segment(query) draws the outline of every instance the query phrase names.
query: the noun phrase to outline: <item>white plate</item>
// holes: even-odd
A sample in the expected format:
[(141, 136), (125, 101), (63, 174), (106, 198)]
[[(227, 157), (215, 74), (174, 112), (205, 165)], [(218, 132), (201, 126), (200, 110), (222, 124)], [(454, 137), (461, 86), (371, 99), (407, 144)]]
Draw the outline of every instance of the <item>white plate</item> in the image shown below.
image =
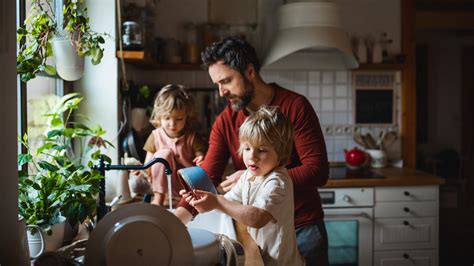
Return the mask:
[(193, 257), (193, 249), (191, 239), (186, 228), (179, 220), (176, 216), (161, 207), (145, 203), (134, 203), (122, 207), (106, 215), (97, 225), (90, 237), (86, 248), (85, 265), (192, 265)]

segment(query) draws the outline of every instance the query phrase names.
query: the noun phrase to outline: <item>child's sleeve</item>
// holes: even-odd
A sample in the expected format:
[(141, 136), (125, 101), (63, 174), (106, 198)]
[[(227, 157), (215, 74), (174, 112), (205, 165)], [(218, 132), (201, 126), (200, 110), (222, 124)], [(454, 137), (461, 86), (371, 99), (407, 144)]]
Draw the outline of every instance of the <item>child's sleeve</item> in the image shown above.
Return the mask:
[(148, 152), (153, 154), (158, 150), (156, 146), (155, 148), (155, 142), (153, 132), (148, 136), (148, 137), (144, 145), (143, 149)]

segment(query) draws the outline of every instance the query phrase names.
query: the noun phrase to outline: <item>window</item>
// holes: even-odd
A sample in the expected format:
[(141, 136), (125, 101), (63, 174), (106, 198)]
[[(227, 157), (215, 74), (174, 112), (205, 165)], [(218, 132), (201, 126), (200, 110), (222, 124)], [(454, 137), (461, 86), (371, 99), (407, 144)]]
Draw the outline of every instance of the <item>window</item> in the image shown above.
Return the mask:
[[(47, 74), (38, 74), (37, 77), (25, 83), (18, 82), (19, 101), (18, 106), (18, 117), (20, 117), (19, 123), (18, 134), (22, 137), (26, 132), (29, 137), (29, 145), (34, 146), (38, 146), (38, 137), (44, 132), (46, 119), (48, 118), (43, 115), (54, 107), (59, 97), (64, 96), (64, 82), (62, 79), (46, 75)], [(19, 12), (17, 16), (18, 24), (22, 26), (24, 19), (28, 16), (32, 0), (18, 0)], [(19, 144), (19, 149), (23, 148)]]

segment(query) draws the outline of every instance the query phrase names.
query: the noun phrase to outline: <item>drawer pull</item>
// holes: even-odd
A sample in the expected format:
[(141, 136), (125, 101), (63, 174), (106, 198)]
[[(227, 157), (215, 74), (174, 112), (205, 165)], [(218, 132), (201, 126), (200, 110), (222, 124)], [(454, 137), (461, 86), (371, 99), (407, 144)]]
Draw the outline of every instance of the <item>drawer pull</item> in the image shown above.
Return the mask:
[(403, 210), (407, 213), (411, 212), (409, 211), (411, 210), (407, 207), (404, 207)]
[(405, 226), (409, 226), (410, 225), (408, 221), (403, 221), (403, 223)]
[(404, 195), (406, 196), (410, 196), (411, 195), (409, 191), (404, 191)]
[(408, 259), (411, 257), (406, 253), (404, 253), (403, 256), (403, 258)]

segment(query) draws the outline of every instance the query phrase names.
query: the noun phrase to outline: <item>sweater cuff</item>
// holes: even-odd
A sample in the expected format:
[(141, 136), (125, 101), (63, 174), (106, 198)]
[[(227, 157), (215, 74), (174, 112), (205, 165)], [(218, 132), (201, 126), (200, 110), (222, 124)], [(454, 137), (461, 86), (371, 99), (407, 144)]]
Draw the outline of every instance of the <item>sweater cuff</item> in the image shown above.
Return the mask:
[(193, 218), (198, 215), (199, 212), (193, 207), (183, 198), (182, 197), (179, 203), (178, 202), (178, 207), (182, 207), (186, 209), (186, 210), (192, 214)]

